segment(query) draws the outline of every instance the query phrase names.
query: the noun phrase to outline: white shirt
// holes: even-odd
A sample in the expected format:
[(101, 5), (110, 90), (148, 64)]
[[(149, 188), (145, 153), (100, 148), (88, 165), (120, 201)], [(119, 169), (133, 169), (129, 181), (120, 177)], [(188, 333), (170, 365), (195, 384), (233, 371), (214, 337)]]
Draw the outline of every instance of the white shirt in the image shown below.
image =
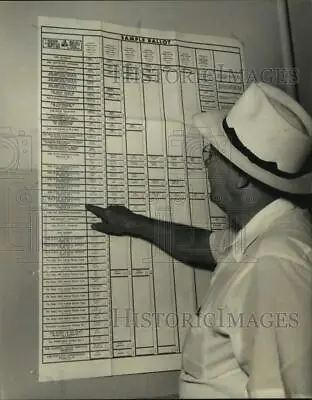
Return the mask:
[(214, 252), (218, 263), (212, 277), (209, 290), (203, 302), (199, 315), (194, 317), (182, 349), (182, 370), (180, 376), (180, 397), (185, 398), (312, 397), (312, 226), (309, 212), (295, 206), (286, 200), (278, 199), (267, 206), (254, 216), (229, 244), (228, 235), (216, 233), (211, 238), (211, 245), (216, 251), (216, 244), (223, 242), (223, 251)]

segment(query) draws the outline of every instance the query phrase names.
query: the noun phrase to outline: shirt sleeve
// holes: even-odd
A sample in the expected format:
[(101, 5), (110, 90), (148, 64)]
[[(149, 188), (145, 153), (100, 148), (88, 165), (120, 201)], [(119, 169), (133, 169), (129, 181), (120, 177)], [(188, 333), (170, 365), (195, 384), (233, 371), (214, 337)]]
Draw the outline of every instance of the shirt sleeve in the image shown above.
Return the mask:
[(312, 305), (312, 273), (311, 266), (281, 257), (268, 255), (259, 258), (252, 270), (250, 284), (243, 305), (243, 322), (242, 341), (243, 367), (248, 377), (246, 388), (246, 395), (250, 398), (279, 397), (294, 398), (312, 397), (312, 331), (311, 327)]

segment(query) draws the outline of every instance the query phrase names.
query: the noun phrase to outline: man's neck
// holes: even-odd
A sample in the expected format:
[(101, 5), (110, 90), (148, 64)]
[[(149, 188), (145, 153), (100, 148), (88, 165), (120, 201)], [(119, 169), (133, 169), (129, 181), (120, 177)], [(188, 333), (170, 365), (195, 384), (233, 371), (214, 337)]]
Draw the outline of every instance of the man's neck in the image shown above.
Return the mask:
[(232, 228), (233, 228), (237, 231), (241, 229), (259, 212), (274, 200), (273, 198), (267, 198), (267, 197), (260, 201), (255, 204), (241, 204), (240, 206), (237, 210), (233, 210), (229, 216), (231, 223)]

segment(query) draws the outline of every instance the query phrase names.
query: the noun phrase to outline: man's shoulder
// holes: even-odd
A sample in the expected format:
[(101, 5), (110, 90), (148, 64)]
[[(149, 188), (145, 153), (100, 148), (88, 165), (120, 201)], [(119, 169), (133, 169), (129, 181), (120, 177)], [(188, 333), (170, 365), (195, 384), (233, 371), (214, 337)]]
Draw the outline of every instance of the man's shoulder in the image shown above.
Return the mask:
[(288, 216), (279, 220), (261, 235), (258, 241), (258, 251), (259, 255), (269, 255), (296, 260), (303, 259), (309, 259), (312, 263), (312, 226), (310, 214), (305, 210), (297, 209)]

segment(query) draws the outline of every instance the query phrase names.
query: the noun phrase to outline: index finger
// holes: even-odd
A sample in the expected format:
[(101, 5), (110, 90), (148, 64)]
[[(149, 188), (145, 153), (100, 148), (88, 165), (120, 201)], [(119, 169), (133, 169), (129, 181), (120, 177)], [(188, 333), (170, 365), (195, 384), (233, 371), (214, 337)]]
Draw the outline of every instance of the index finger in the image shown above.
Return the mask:
[(87, 210), (91, 212), (96, 215), (96, 216), (100, 218), (104, 218), (104, 209), (101, 207), (89, 204), (86, 204), (85, 206)]

